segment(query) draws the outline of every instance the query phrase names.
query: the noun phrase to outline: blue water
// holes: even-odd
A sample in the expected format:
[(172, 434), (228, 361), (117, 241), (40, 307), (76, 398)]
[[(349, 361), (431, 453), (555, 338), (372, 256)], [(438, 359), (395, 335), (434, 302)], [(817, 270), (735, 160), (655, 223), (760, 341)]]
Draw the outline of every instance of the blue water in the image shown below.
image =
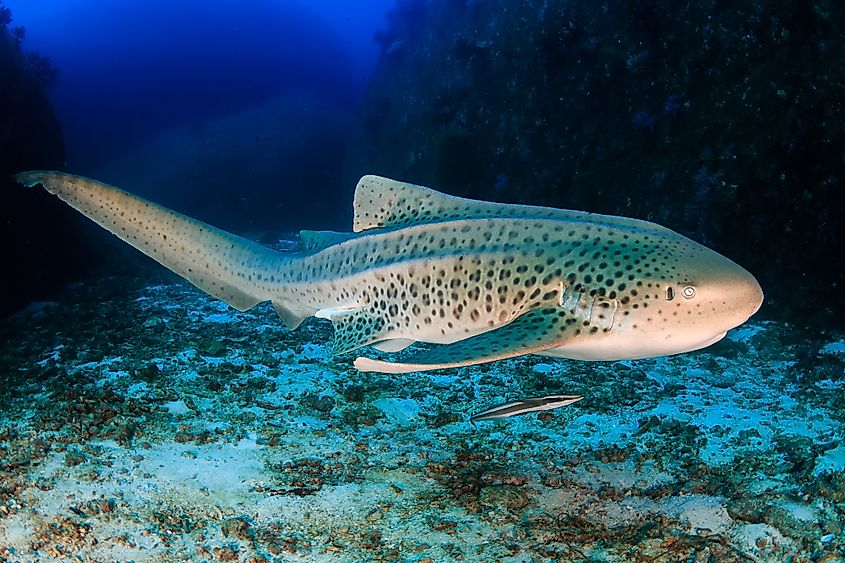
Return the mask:
[(65, 136), (69, 169), (80, 171), (93, 169), (158, 131), (180, 125), (197, 123), (249, 107), (294, 90), (331, 103), (352, 114), (380, 53), (373, 33), (386, 26), (385, 14), (395, 0), (370, 0), (361, 3), (338, 0), (279, 1), (263, 0), (178, 1), (156, 0), (111, 2), (98, 0), (10, 0), (5, 3), (14, 13), (14, 24), (26, 27), (25, 48), (35, 50), (52, 59), (61, 71), (60, 80), (52, 95)]
[[(841, 229), (843, 55), (845, 14), (835, 2), (579, 2), (560, 0), (0, 0), (27, 31), (21, 47), (48, 57), (62, 73), (50, 95), (59, 124), (34, 86), (33, 104), (18, 103), (36, 71), (5, 83), (0, 42), (0, 228), (11, 273), (0, 281), (0, 427), (0, 562), (37, 560), (544, 561), (842, 561), (845, 549), (845, 335), (841, 330)], [(48, 166), (101, 180), (285, 252), (298, 248), (297, 229), (350, 230), (353, 187), (362, 174), (381, 174), (484, 200), (538, 203), (666, 222), (758, 274), (767, 298), (763, 310), (715, 345), (692, 353), (619, 362), (591, 362), (527, 356), (454, 370), (401, 375), (357, 372), (351, 355), (333, 356), (331, 323), (312, 319), (288, 331), (267, 302), (242, 313), (207, 295), (83, 218), (40, 188), (26, 190), (11, 179), (15, 172)], [(557, 393), (584, 396), (571, 407), (495, 421), (469, 418), (491, 406)], [(12, 38), (1, 34), (13, 61), (22, 60)], [(67, 161), (54, 137), (61, 128)]]

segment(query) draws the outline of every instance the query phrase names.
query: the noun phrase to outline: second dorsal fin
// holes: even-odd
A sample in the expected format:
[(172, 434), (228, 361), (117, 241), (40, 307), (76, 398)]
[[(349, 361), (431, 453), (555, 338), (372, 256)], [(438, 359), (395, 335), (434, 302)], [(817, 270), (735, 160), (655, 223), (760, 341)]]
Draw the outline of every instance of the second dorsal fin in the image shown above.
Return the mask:
[(299, 234), (301, 244), (304, 250), (309, 251), (317, 251), (322, 250), (330, 246), (344, 242), (356, 236), (355, 233), (328, 231), (321, 231), (301, 230)]

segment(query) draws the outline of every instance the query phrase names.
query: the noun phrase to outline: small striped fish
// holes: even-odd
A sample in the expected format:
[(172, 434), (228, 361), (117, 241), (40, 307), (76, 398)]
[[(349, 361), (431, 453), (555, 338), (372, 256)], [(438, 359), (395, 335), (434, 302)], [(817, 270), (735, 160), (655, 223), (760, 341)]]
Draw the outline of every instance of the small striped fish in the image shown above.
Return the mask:
[(547, 395), (545, 396), (522, 399), (491, 407), (472, 416), (469, 421), (473, 422), (483, 420), (495, 420), (528, 413), (533, 412), (550, 410), (570, 405), (582, 399), (582, 396), (574, 395)]

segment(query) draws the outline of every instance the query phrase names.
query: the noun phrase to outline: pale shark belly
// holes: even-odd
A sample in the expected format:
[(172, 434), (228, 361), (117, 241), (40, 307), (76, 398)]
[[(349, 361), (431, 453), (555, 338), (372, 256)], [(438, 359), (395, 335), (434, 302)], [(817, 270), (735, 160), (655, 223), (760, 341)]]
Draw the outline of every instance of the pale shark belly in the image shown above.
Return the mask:
[(679, 334), (676, 338), (663, 336), (656, 338), (646, 333), (619, 328), (616, 333), (596, 335), (591, 338), (574, 339), (561, 346), (548, 349), (535, 354), (542, 356), (591, 361), (610, 361), (642, 359), (688, 352), (704, 348), (717, 342), (725, 336), (725, 332), (701, 341), (683, 341), (683, 335)]

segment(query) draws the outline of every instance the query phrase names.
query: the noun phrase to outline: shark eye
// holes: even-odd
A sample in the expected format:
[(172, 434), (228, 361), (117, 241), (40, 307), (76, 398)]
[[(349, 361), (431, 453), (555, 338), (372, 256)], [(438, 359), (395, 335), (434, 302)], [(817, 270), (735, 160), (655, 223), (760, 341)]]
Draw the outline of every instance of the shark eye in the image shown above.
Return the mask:
[(666, 288), (666, 300), (670, 301), (674, 299), (675, 295), (675, 293), (674, 288), (670, 286)]
[(682, 291), (683, 295), (686, 299), (690, 299), (694, 297), (695, 295), (695, 288), (691, 286), (685, 286)]

